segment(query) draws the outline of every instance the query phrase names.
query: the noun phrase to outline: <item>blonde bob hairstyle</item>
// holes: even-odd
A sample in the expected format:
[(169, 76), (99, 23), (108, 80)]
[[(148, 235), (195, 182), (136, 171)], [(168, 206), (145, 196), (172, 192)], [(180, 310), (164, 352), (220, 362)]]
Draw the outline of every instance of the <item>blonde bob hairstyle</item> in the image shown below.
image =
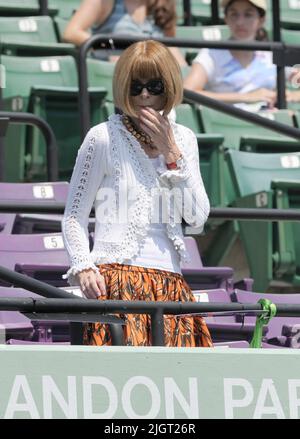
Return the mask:
[(181, 72), (179, 65), (169, 49), (163, 44), (153, 40), (147, 40), (132, 44), (123, 52), (115, 66), (113, 81), (113, 93), (115, 106), (131, 117), (137, 117), (130, 94), (131, 81), (138, 79), (144, 81), (151, 79), (158, 78), (163, 80), (165, 92), (164, 93), (165, 101), (162, 109), (165, 115), (171, 111), (173, 107), (181, 103), (183, 95), (183, 84)]

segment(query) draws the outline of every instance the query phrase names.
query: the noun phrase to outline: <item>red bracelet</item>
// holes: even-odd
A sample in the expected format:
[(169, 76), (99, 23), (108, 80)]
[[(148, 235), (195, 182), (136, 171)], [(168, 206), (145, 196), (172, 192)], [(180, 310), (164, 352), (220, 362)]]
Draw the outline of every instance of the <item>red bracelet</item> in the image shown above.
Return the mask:
[(178, 168), (178, 167), (176, 162), (172, 162), (170, 163), (166, 163), (166, 166), (168, 170), (174, 170)]
[(179, 159), (178, 157), (177, 161), (169, 163), (166, 163), (166, 166), (168, 170), (174, 170), (178, 169), (178, 161), (182, 158), (182, 154), (180, 154)]

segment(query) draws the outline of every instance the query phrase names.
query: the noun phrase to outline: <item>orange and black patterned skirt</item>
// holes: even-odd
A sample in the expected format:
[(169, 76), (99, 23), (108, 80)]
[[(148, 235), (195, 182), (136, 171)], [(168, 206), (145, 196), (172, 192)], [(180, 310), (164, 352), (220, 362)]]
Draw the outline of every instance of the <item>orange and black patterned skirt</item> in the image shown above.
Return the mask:
[[(113, 264), (104, 264), (99, 266), (100, 273), (104, 276), (106, 287), (106, 296), (102, 296), (99, 300), (118, 300), (167, 301), (182, 302), (195, 301), (191, 290), (181, 275), (166, 271), (115, 263)], [(203, 318), (187, 316), (177, 317), (168, 314), (164, 319), (165, 345), (171, 347), (213, 347), (210, 334)], [(151, 316), (143, 314), (128, 314), (119, 316), (125, 320), (124, 333), (124, 344), (128, 346), (151, 346)], [(84, 344), (102, 346), (111, 344), (111, 337), (107, 325), (98, 323), (85, 325), (84, 338)]]

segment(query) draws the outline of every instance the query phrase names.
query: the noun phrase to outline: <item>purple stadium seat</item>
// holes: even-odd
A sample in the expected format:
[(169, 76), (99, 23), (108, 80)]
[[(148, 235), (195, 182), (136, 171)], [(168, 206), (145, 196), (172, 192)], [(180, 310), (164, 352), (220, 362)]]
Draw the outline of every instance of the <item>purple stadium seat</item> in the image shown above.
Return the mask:
[[(19, 312), (13, 311), (0, 311), (0, 325), (6, 331), (5, 338), (18, 338), (28, 340), (32, 338), (34, 331), (33, 326), (29, 319)], [(13, 297), (33, 297), (37, 298), (41, 296), (38, 295), (19, 288), (0, 287), (0, 297), (9, 297), (10, 295)]]
[[(193, 294), (197, 302), (212, 303), (220, 302), (225, 303), (231, 303), (231, 298), (230, 294), (224, 289), (215, 289), (213, 290), (193, 290)], [(235, 316), (224, 316), (220, 317), (216, 316), (210, 317), (205, 317), (206, 322), (210, 324), (211, 323), (222, 323), (235, 324), (236, 322)]]
[(62, 286), (66, 285), (66, 281), (62, 280), (62, 274), (66, 272), (69, 263), (67, 254), (63, 242), (61, 234), (43, 234), (21, 235), (12, 235), (0, 234), (0, 265), (5, 267), (11, 269), (57, 286)]
[[(214, 342), (245, 341), (249, 342), (252, 339), (255, 323), (249, 323), (243, 324), (242, 322), (238, 322), (234, 315), (228, 316), (219, 316), (215, 315), (210, 317), (204, 317), (212, 336)], [(217, 289), (215, 290), (199, 290), (193, 291), (194, 296), (198, 302), (225, 303), (232, 303), (230, 293), (223, 289)], [(268, 330), (265, 326), (263, 333), (266, 334)]]
[(189, 236), (184, 238), (185, 243), (190, 257), (190, 262), (181, 265), (183, 275), (187, 282), (188, 282), (192, 289), (215, 289), (219, 288), (228, 290), (232, 290), (233, 269), (228, 267), (203, 267), (196, 240), (193, 237)]
[[(20, 312), (12, 311), (0, 311), (0, 325), (6, 329), (6, 338), (21, 339), (44, 343), (61, 342), (69, 342), (69, 321), (31, 321)], [(0, 297), (11, 297), (26, 298), (30, 297), (38, 299), (43, 297), (39, 295), (21, 288), (4, 287), (0, 287)]]
[[(196, 240), (192, 237), (187, 235), (184, 239), (191, 261), (181, 265), (183, 275), (186, 280), (192, 289), (224, 289), (231, 292), (234, 288), (233, 281), (233, 269), (229, 267), (204, 267), (201, 259)], [(254, 281), (248, 278), (240, 281), (238, 285), (250, 292)]]
[[(294, 340), (300, 332), (300, 317), (275, 317), (268, 323), (268, 331), (266, 339), (268, 343), (281, 345), (282, 346), (288, 346), (292, 347), (292, 340)], [(300, 294), (268, 294), (249, 292), (236, 289), (232, 294), (233, 301), (234, 300), (241, 303), (257, 303), (260, 298), (268, 299), (277, 304), (282, 304), (286, 303), (291, 304), (300, 304)], [(255, 317), (247, 316), (245, 319), (245, 323), (255, 323)]]
[[(46, 182), (47, 183), (0, 183), (0, 201), (9, 201), (17, 203), (20, 201), (25, 202), (29, 202), (34, 205), (37, 205), (42, 202), (46, 202), (50, 204), (59, 202), (63, 204), (66, 200), (69, 186), (68, 182), (54, 182), (50, 183)], [(15, 215), (13, 223), (11, 225), (11, 232), (9, 232), (7, 227), (5, 230), (6, 233), (40, 233), (57, 232), (61, 231), (61, 215), (48, 215), (26, 214), (18, 214), (20, 215)], [(0, 226), (2, 221), (0, 215)]]
[(0, 183), (0, 199), (3, 201), (30, 201), (38, 203), (42, 201), (53, 202), (65, 202), (67, 195), (69, 186), (68, 182), (45, 182), (41, 183)]
[(24, 316), (20, 313), (11, 311), (0, 311), (0, 327), (2, 332), (1, 337), (5, 337), (5, 339), (12, 337), (24, 339), (31, 339), (33, 335), (34, 329), (29, 319)]
[(16, 214), (4, 214), (0, 213), (0, 233), (6, 234), (10, 234), (13, 232), (13, 228), (15, 224), (17, 216)]

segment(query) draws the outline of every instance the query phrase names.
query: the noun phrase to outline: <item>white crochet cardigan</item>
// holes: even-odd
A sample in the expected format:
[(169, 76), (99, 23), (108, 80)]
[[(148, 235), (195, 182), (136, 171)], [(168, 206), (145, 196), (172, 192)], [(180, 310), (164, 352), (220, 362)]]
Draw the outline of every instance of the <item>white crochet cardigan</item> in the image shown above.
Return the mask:
[[(70, 268), (65, 277), (74, 284), (74, 275), (84, 269), (91, 268), (97, 270), (97, 265), (103, 263), (123, 263), (137, 255), (143, 244), (151, 219), (151, 212), (153, 189), (160, 191), (178, 189), (184, 196), (184, 207), (183, 216), (186, 222), (193, 227), (202, 228), (209, 214), (209, 203), (200, 173), (198, 147), (196, 137), (190, 129), (171, 121), (175, 141), (183, 156), (179, 170), (168, 170), (161, 154), (159, 168), (156, 170), (137, 140), (128, 131), (123, 125), (120, 115), (112, 115), (109, 120), (94, 127), (89, 131), (79, 151), (72, 177), (62, 225), (64, 242), (70, 258)], [(181, 261), (187, 261), (187, 256), (182, 231), (180, 213), (180, 222), (176, 221), (176, 209), (182, 208), (182, 201), (178, 196), (169, 212), (169, 219), (166, 223), (167, 236), (172, 240), (175, 250), (179, 253)], [(88, 218), (94, 203), (96, 215), (94, 246), (91, 253), (89, 249), (88, 228)], [(118, 219), (120, 212), (128, 207), (129, 214), (126, 221)], [(192, 212), (197, 212), (196, 219)]]

